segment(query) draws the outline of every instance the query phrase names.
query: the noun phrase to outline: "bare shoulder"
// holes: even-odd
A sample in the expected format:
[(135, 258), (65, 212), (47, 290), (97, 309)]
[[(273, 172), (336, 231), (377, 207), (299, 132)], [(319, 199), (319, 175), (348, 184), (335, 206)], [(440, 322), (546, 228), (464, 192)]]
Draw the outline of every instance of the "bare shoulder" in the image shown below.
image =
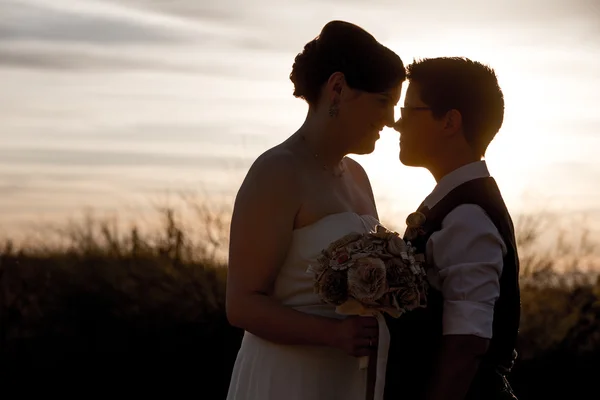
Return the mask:
[(366, 172), (360, 163), (349, 157), (345, 157), (345, 164), (348, 169), (352, 174), (355, 180), (364, 190), (368, 192), (371, 197), (373, 198), (372, 188), (370, 182), (370, 180)]
[(266, 151), (259, 156), (250, 167), (246, 176), (238, 192), (237, 199), (244, 201), (249, 197), (258, 198), (262, 198), (272, 196), (277, 196), (281, 200), (286, 199), (290, 199), (298, 195), (300, 189), (299, 168), (297, 157), (291, 150), (281, 146), (276, 146)]
[(363, 176), (368, 179), (366, 172), (360, 163), (353, 159), (349, 157), (345, 157), (344, 160), (346, 166), (353, 174), (357, 174)]
[(269, 149), (263, 153), (255, 160), (250, 169), (250, 172), (269, 171), (276, 167), (291, 171), (297, 168), (298, 163), (296, 154), (289, 149), (280, 145)]
[(274, 147), (261, 154), (252, 164), (246, 176), (244, 183), (259, 181), (275, 181), (292, 182), (296, 180), (299, 172), (299, 167), (297, 157), (292, 151), (284, 147)]

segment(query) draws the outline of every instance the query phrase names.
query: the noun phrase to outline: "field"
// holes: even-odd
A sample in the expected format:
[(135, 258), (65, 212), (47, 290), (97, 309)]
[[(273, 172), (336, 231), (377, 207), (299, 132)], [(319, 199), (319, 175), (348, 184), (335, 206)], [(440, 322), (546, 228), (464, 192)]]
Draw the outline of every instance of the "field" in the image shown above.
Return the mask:
[[(174, 209), (161, 209), (162, 230), (149, 232), (136, 227), (123, 231), (106, 222), (90, 219), (66, 226), (50, 244), (41, 242), (18, 246), (6, 241), (0, 251), (0, 363), (3, 393), (30, 392), (89, 395), (97, 391), (126, 392), (142, 395), (166, 390), (173, 397), (180, 393), (203, 399), (223, 399), (242, 333), (228, 324), (224, 310), (225, 285), (227, 270), (222, 254), (226, 246), (228, 220), (225, 215), (198, 207), (193, 235)], [(550, 251), (540, 251), (536, 245), (541, 229), (536, 216), (520, 219), (517, 225), (522, 264), (521, 284), (523, 310), (518, 362), (510, 379), (520, 399), (540, 400), (575, 398), (588, 392), (592, 398), (600, 396), (595, 380), (600, 375), (600, 280), (590, 271), (595, 247), (589, 237), (582, 235), (576, 242), (562, 240)], [(559, 260), (567, 260), (567, 266), (558, 266)]]

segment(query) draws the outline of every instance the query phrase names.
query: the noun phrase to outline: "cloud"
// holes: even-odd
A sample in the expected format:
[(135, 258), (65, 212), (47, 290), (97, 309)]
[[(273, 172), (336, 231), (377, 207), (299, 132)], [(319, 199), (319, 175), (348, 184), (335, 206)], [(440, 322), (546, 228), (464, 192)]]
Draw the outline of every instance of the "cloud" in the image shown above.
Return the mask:
[(207, 76), (232, 76), (240, 74), (239, 68), (229, 65), (203, 61), (187, 62), (166, 56), (170, 54), (167, 50), (160, 58), (160, 52), (141, 55), (134, 53), (125, 54), (112, 51), (96, 52), (83, 49), (74, 50), (67, 47), (53, 46), (20, 47), (14, 46), (0, 46), (0, 67), (11, 68), (42, 69), (60, 71), (81, 71), (106, 72), (127, 70), (158, 71), (167, 71), (172, 73), (199, 74)]
[[(457, 0), (451, 3), (444, 0), (436, 0), (428, 2), (399, 2), (395, 0), (383, 0), (367, 3), (356, 0), (308, 0), (301, 2), (290, 0), (230, 0), (208, 1), (176, 0), (167, 1), (133, 0), (129, 3), (139, 8), (201, 21), (243, 27), (243, 32), (253, 36), (247, 43), (258, 48), (262, 47), (276, 49), (286, 46), (298, 45), (312, 39), (326, 22), (335, 19), (342, 19), (359, 24), (382, 40), (405, 35), (417, 40), (428, 37), (435, 38), (448, 32), (474, 29), (485, 34), (503, 32), (507, 34), (516, 33), (527, 39), (527, 33), (534, 33), (536, 37), (552, 34), (558, 38), (569, 37), (574, 34), (591, 39), (596, 38), (600, 32), (600, 7), (596, 0), (560, 0), (552, 2), (545, 0), (508, 0), (500, 2), (484, 2), (469, 0)], [(571, 27), (567, 36), (561, 28), (566, 25)]]
[(262, 64), (250, 61), (243, 62), (250, 57), (238, 55), (229, 57), (216, 55), (199, 58), (193, 56), (189, 57), (182, 56), (171, 48), (159, 49), (147, 49), (139, 51), (123, 52), (108, 49), (104, 51), (94, 51), (84, 48), (73, 49), (68, 46), (45, 45), (27, 46), (4, 46), (0, 42), (0, 68), (28, 69), (70, 73), (75, 72), (111, 73), (124, 71), (161, 72), (186, 75), (191, 79), (195, 77), (261, 79), (268, 75), (269, 69)]
[[(116, 127), (106, 128), (108, 127), (95, 128), (91, 126), (86, 130), (67, 131), (56, 129), (51, 133), (52, 141), (72, 144), (76, 146), (80, 144), (92, 143), (97, 144), (100, 148), (117, 143), (144, 143), (141, 145), (162, 145), (168, 143), (172, 145), (178, 145), (200, 146), (204, 143), (234, 146), (246, 141), (261, 142), (273, 132), (277, 132), (278, 128), (267, 123), (261, 123), (254, 126), (247, 124), (237, 126), (221, 121), (213, 123), (209, 122), (184, 122), (178, 121), (169, 123), (163, 122), (157, 123), (140, 121), (132, 124), (123, 124)], [(29, 140), (33, 143), (38, 134), (24, 132), (20, 137)], [(0, 132), (0, 139), (4, 136)]]
[(140, 122), (116, 129), (94, 130), (88, 133), (72, 132), (66, 133), (54, 132), (53, 139), (74, 142), (88, 142), (93, 141), (100, 144), (105, 143), (127, 142), (162, 145), (166, 142), (175, 145), (186, 144), (192, 146), (208, 143), (215, 145), (228, 145), (232, 147), (249, 140), (260, 142), (269, 134), (265, 132), (273, 132), (276, 128), (264, 123), (259, 124), (255, 127), (245, 124), (241, 127), (236, 127), (230, 123), (220, 122), (215, 123), (207, 122), (186, 123), (182, 122), (166, 123), (152, 123)]
[[(0, 66), (15, 68), (62, 70), (85, 70), (98, 71), (144, 69), (149, 70), (166, 70), (210, 76), (221, 76), (260, 75), (264, 65), (252, 59), (252, 50), (269, 48), (272, 44), (264, 42), (260, 35), (235, 24), (224, 24), (178, 16), (169, 15), (159, 10), (146, 10), (109, 2), (58, 0), (47, 4), (39, 0), (0, 0)], [(212, 13), (212, 17), (217, 18), (222, 15)]]
[[(600, 31), (592, 2), (585, 0), (547, 4), (534, 0), (522, 4), (516, 0), (510, 0), (499, 5), (482, 4), (461, 0), (450, 6), (440, 0), (432, 4), (408, 3), (401, 6), (395, 1), (387, 0), (368, 5), (359, 1), (309, 0), (305, 3), (285, 0), (231, 0), (209, 1), (177, 0), (164, 1), (146, 0), (131, 0), (124, 4), (115, 0), (56, 0), (52, 2), (41, 0), (0, 0), (0, 44), (38, 42), (68, 46), (76, 44), (105, 49), (128, 48), (132, 45), (162, 48), (165, 54), (152, 60), (140, 59), (128, 55), (66, 54), (11, 52), (0, 58), (0, 64), (33, 68), (64, 69), (135, 69), (146, 66), (150, 69), (170, 69), (174, 71), (189, 71), (211, 75), (240, 75), (240, 63), (235, 63), (241, 54), (287, 53), (291, 57), (316, 35), (324, 24), (331, 19), (344, 19), (360, 24), (384, 42), (388, 40), (400, 41), (399, 48), (416, 54), (429, 43), (440, 44), (440, 36), (447, 42), (478, 37), (483, 47), (506, 43), (527, 48), (542, 43), (577, 45), (588, 43), (596, 46)], [(213, 53), (214, 59), (191, 66), (170, 60), (173, 45), (188, 46), (188, 59)]]
[(49, 167), (107, 167), (116, 168), (139, 167), (154, 167), (167, 168), (171, 167), (180, 168), (189, 167), (201, 169), (238, 168), (248, 167), (252, 159), (240, 156), (236, 158), (226, 159), (222, 157), (205, 155), (200, 156), (192, 155), (182, 155), (158, 153), (105, 150), (89, 150), (38, 148), (5, 148), (0, 150), (0, 158), (3, 163), (13, 165), (31, 165)]
[(106, 54), (77, 53), (70, 51), (55, 49), (52, 51), (35, 51), (19, 49), (5, 49), (1, 49), (2, 55), (0, 59), (0, 65), (6, 67), (28, 68), (58, 70), (91, 70), (95, 71), (104, 70), (138, 69), (149, 70), (154, 69), (187, 72), (193, 72), (195, 68), (187, 68), (183, 66), (167, 62), (163, 62), (156, 60), (142, 60)]
[(69, 7), (69, 2), (59, 1), (49, 5), (29, 0), (20, 1), (10, 0), (0, 0), (0, 41), (31, 41), (70, 42), (74, 43), (81, 42), (102, 45), (114, 45), (138, 43), (166, 43), (176, 41), (182, 41), (190, 37), (184, 31), (161, 26), (154, 21), (146, 19), (140, 16), (128, 16), (126, 12), (118, 13), (99, 12), (98, 10)]
[(333, 19), (345, 19), (363, 26), (381, 40), (408, 38), (413, 41), (431, 40), (453, 32), (475, 31), (480, 36), (500, 37), (503, 33), (524, 42), (548, 39), (548, 35), (559, 41), (587, 41), (596, 43), (600, 36), (599, 11), (593, 0), (582, 0), (549, 2), (538, 0), (523, 1), (513, 0), (497, 3), (458, 0), (450, 5), (442, 0), (426, 3), (410, 2), (400, 5), (397, 1), (387, 0), (369, 4), (358, 1), (322, 0), (309, 0), (302, 2), (287, 0), (230, 0), (208, 1), (178, 0), (163, 1), (147, 0), (131, 0), (124, 3), (113, 0), (97, 1), (56, 0), (52, 2), (39, 0), (0, 0), (0, 41), (15, 40), (33, 40), (79, 42), (113, 46), (136, 43), (164, 44), (175, 41), (187, 41), (224, 48), (284, 52), (299, 51), (305, 43), (314, 37), (325, 23)]

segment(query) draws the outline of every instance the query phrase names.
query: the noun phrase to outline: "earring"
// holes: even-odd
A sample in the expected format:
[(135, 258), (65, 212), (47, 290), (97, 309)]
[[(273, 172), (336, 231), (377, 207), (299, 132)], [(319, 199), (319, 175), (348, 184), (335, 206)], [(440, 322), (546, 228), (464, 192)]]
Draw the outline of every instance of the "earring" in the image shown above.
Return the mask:
[(328, 112), (329, 112), (329, 116), (332, 117), (332, 118), (337, 116), (339, 111), (337, 104), (333, 103), (335, 104), (330, 105)]

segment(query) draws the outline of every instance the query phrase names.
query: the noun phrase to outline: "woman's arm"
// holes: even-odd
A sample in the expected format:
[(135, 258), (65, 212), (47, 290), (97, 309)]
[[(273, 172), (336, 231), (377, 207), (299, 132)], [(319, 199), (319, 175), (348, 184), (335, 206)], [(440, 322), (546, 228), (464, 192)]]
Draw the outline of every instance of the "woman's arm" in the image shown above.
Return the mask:
[(237, 196), (231, 223), (229, 265), (227, 288), (227, 315), (231, 324), (272, 342), (290, 345), (316, 345), (341, 348), (352, 354), (364, 355), (363, 346), (368, 346), (368, 335), (372, 335), (373, 318), (354, 318), (343, 321), (303, 313), (281, 305), (271, 296), (275, 279), (285, 259), (292, 238), (295, 217), (302, 201), (302, 189), (299, 182), (296, 162), (293, 155), (282, 150), (276, 150), (261, 156), (250, 170)]

